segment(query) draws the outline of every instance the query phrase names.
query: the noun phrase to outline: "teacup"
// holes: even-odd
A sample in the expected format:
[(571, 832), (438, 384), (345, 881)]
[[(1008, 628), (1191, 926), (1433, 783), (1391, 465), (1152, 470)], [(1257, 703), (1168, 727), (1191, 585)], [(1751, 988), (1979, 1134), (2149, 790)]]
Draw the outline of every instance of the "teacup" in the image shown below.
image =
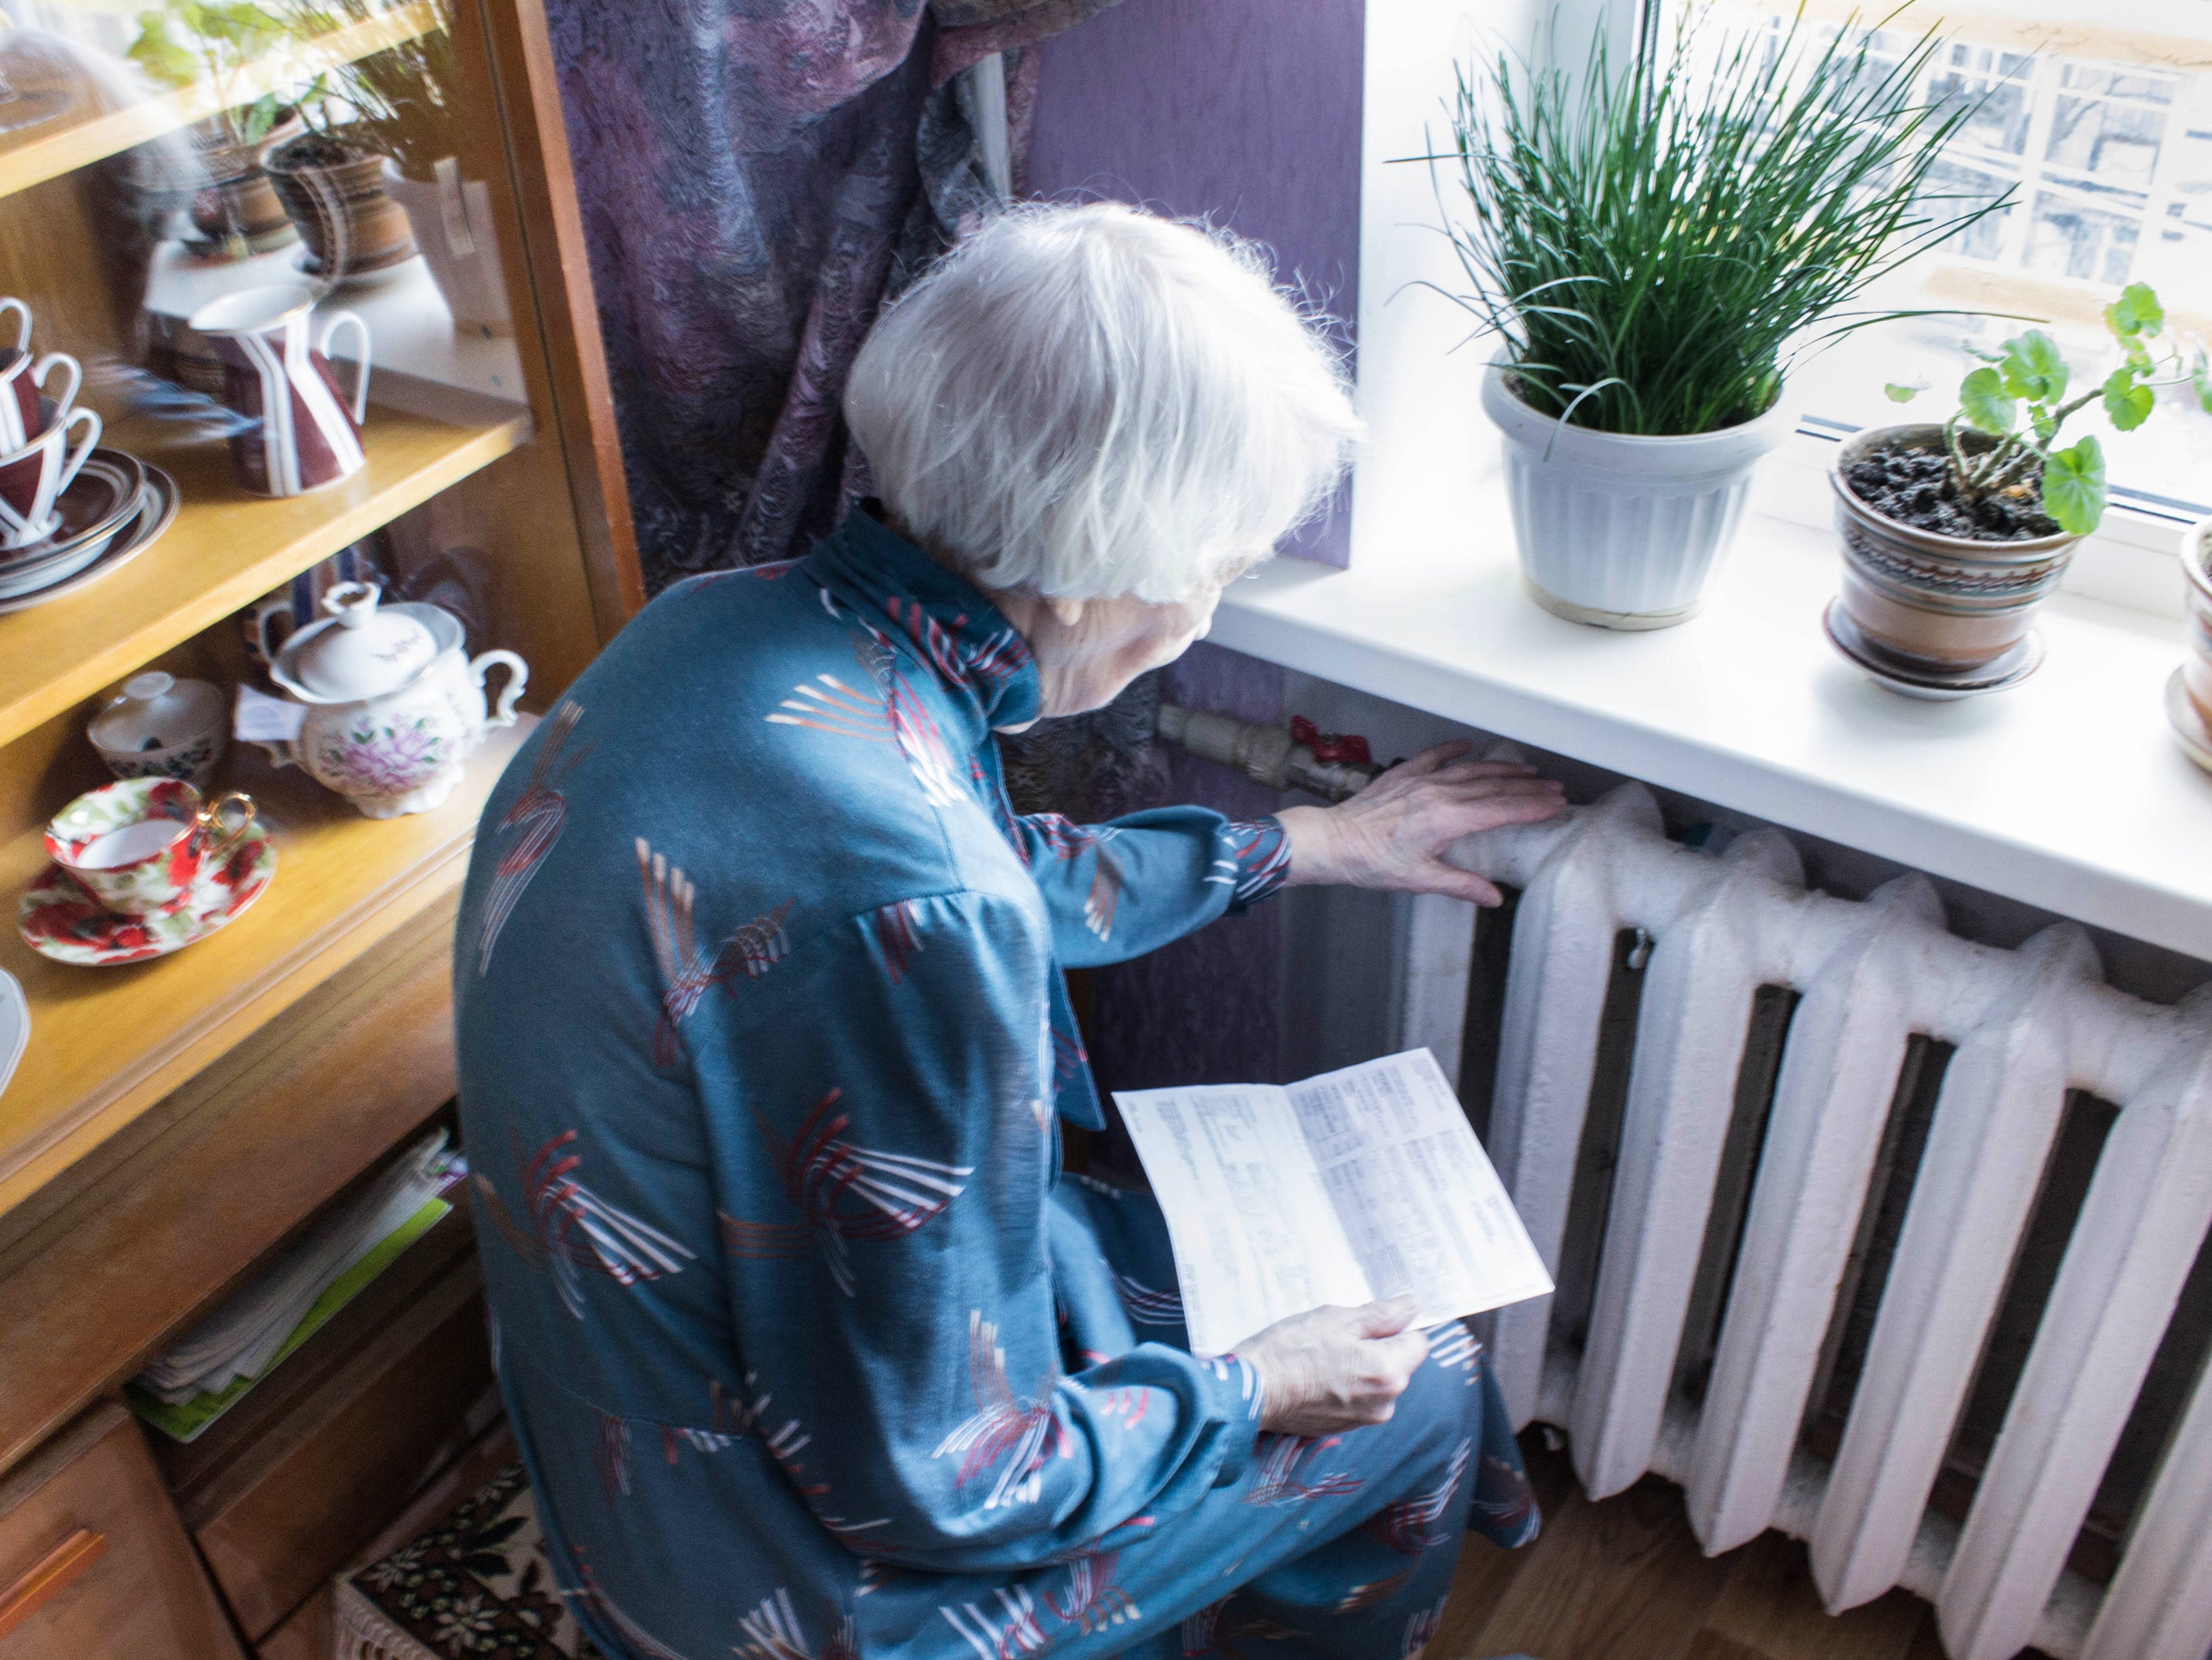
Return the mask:
[[(44, 834), (48, 855), (106, 909), (123, 915), (167, 915), (187, 903), (204, 873), (222, 864), (246, 839), (256, 822), (256, 805), (243, 793), (231, 792), (206, 803), (190, 784), (169, 778), (142, 778), (115, 782), (81, 795), (52, 820)], [(227, 809), (236, 809), (235, 822), (227, 830), (222, 822)]]
[[(24, 447), (51, 420), (67, 413), (82, 384), (82, 369), (78, 361), (64, 353), (52, 352), (34, 360), (30, 350), (31, 312), (20, 298), (0, 298), (0, 319), (13, 313), (20, 319), (15, 344), (0, 347), (0, 453)], [(66, 372), (66, 386), (58, 393), (46, 393), (44, 383), (57, 367)], [(41, 410), (41, 396), (52, 396), (54, 410), (51, 418)]]
[[(17, 549), (45, 538), (56, 528), (55, 501), (73, 480), (98, 443), (101, 434), (100, 417), (88, 406), (81, 406), (55, 416), (29, 443), (0, 455), (0, 548)], [(68, 443), (70, 429), (81, 425), (86, 428), (84, 438), (72, 449)]]

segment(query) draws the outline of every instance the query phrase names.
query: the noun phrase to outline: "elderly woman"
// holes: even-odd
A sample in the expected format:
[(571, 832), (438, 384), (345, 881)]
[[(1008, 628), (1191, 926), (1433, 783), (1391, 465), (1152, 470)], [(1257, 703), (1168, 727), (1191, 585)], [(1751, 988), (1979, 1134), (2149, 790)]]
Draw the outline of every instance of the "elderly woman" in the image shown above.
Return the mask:
[(1496, 897), (1437, 854), (1464, 833), (1555, 812), (1558, 792), (1526, 771), (1429, 751), (1342, 806), (1240, 824), (1191, 806), (1087, 827), (1010, 812), (991, 734), (1098, 706), (1204, 635), (1218, 597), (1332, 489), (1356, 425), (1335, 361), (1245, 252), (1200, 232), (1112, 205), (1013, 212), (983, 227), (887, 313), (855, 365), (845, 411), (881, 493), (800, 560), (685, 582), (635, 620), (538, 729), (487, 807), (459, 925), (460, 1087), (502, 1383), (565, 1596), (594, 1644), (627, 1660), (907, 1656), (1000, 1660), (1051, 1651), (1409, 1656), (1433, 1632), (1464, 1527), (1516, 1544), (1536, 1522), (1495, 1387), (1463, 1333), (1431, 1345), (1403, 1302), (1313, 1311), (1206, 1360), (1188, 1352), (1161, 1215), (1148, 1198), (1062, 1176), (1059, 1124), (1102, 1122), (1060, 971), (1132, 958), (1292, 884), (1334, 882)]

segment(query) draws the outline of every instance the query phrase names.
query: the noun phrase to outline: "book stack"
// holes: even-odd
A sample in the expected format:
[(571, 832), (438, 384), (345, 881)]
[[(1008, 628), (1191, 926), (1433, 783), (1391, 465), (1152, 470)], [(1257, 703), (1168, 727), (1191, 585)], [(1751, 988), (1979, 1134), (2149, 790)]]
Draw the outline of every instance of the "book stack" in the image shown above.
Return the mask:
[(466, 1177), (465, 1159), (448, 1146), (447, 1132), (441, 1128), (424, 1138), (379, 1177), (319, 1219), (280, 1256), (125, 1386), (125, 1399), (137, 1415), (179, 1442), (192, 1441), (317, 1330), (453, 1207), (449, 1195)]

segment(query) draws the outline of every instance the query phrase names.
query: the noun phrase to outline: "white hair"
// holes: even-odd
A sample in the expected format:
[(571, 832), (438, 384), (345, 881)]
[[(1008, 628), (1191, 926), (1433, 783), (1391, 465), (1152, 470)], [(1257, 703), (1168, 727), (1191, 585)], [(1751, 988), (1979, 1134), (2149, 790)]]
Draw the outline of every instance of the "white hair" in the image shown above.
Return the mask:
[(950, 556), (985, 588), (1030, 587), (1047, 597), (1179, 601), (1264, 556), (1330, 496), (1359, 428), (1337, 351), (1272, 280), (1265, 257), (1249, 243), (1111, 203), (1012, 207), (982, 224), (888, 308), (856, 356), (843, 410), (886, 508), (906, 532)]

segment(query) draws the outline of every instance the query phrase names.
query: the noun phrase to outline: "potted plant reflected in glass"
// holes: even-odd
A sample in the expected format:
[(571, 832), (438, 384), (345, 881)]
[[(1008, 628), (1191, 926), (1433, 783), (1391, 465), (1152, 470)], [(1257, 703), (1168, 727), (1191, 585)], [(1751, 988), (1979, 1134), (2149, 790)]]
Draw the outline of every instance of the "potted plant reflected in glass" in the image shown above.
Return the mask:
[[(319, 75), (295, 105), (307, 131), (270, 151), (264, 164), (289, 215), (307, 247), (301, 271), (316, 281), (333, 285), (390, 271), (418, 252), (406, 215), (383, 186), (384, 154), (375, 140), (375, 108), (365, 109), (349, 94), (359, 82), (352, 74)], [(327, 14), (313, 14), (326, 27)]]
[(1482, 390), (1484, 410), (1504, 433), (1507, 483), (1525, 582), (1538, 604), (1573, 621), (1619, 629), (1664, 628), (1695, 615), (1710, 569), (1735, 532), (1755, 462), (1795, 425), (1784, 388), (1798, 357), (1890, 313), (1842, 314), (1838, 310), (1892, 269), (1990, 210), (1949, 213), (1928, 177), (1970, 111), (1929, 105), (1917, 88), (1938, 40), (1931, 33), (1893, 60), (1878, 56), (1870, 27), (1820, 30), (1800, 16), (1773, 32), (1708, 35), (1691, 20), (1620, 70), (1601, 28), (1583, 70), (1530, 67), (1501, 56), (1485, 75), (1459, 70), (1450, 155), (1464, 210), (1445, 226), (1472, 290), (1453, 295), (1499, 344)]
[[(461, 147), (460, 82), (453, 36), (451, 0), (428, 0), (435, 24), (407, 41), (346, 66), (340, 73), (347, 100), (362, 113), (356, 131), (384, 155), (383, 185), (405, 212), (415, 240), (459, 326), (485, 336), (507, 332), (512, 325), (488, 185), (463, 178), (458, 153)], [(369, 15), (368, 0), (338, 0), (345, 14)]]
[[(1960, 384), (1958, 410), (1940, 423), (1897, 425), (1862, 431), (1841, 445), (1830, 471), (1845, 561), (1842, 591), (1828, 608), (1825, 625), (1837, 649), (1883, 684), (1910, 696), (1942, 699), (1975, 695), (2016, 684), (2039, 665), (2042, 648), (2031, 626), (2036, 608), (2058, 584), (2080, 541), (2100, 525), (2110, 499), (2103, 447), (2094, 433), (2062, 445), (2064, 427), (2094, 405), (2119, 433), (2134, 430), (2154, 414), (2161, 389), (2193, 386), (2193, 397), (2212, 410), (2212, 386), (2201, 346), (2188, 350), (2166, 337), (2163, 307), (2148, 285), (2135, 283), (2103, 311), (2115, 363), (2104, 376), (2080, 388), (2055, 339), (2032, 329), (1986, 352)], [(1891, 385), (1893, 400), (1909, 402), (1919, 389)]]
[(222, 108), (189, 130), (194, 153), (207, 172), (206, 182), (194, 194), (190, 211), (200, 257), (235, 259), (274, 250), (296, 240), (296, 233), (264, 168), (269, 152), (304, 131), (296, 113), (275, 93), (248, 98), (243, 82), (245, 70), (295, 42), (295, 31), (286, 20), (246, 0), (204, 5), (198, 0), (165, 0), (161, 7), (140, 14), (139, 32), (126, 54), (151, 80), (173, 88), (205, 86)]

